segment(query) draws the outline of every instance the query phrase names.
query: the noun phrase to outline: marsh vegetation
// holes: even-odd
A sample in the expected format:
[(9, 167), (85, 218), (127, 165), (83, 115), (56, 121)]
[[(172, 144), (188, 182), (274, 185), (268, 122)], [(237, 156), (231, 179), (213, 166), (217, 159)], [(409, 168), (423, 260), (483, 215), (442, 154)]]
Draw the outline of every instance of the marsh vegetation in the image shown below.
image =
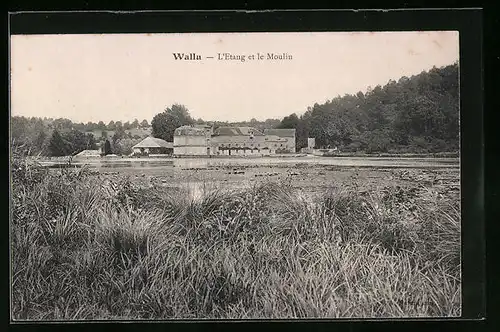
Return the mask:
[(262, 318), (459, 316), (461, 308), (460, 247), (460, 205), (455, 192), (438, 191), (431, 186), (388, 186), (379, 190), (361, 190), (351, 178), (352, 187), (320, 187), (319, 194), (311, 196), (290, 181), (270, 177), (237, 188), (228, 186), (204, 186), (200, 195), (194, 196), (183, 186), (141, 186), (133, 175), (120, 173), (115, 176), (96, 173), (87, 167), (50, 170), (15, 153), (12, 163), (11, 248), (12, 316), (16, 320), (119, 319), (184, 319), (207, 318), (243, 319)]

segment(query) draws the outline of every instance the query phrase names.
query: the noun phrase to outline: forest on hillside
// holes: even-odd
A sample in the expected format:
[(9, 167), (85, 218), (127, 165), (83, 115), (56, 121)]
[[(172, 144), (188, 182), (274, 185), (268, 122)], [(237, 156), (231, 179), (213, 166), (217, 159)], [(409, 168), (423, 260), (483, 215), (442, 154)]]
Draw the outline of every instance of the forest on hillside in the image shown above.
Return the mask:
[[(235, 122), (212, 121), (192, 118), (187, 108), (183, 105), (175, 104), (154, 116), (150, 125), (147, 120), (130, 122), (112, 121), (108, 123), (74, 123), (68, 119), (27, 118), (18, 116), (11, 117), (11, 145), (19, 147), (23, 147), (27, 154), (53, 156), (75, 154), (85, 149), (94, 149), (99, 142), (110, 141), (113, 153), (124, 154), (131, 152), (131, 146), (141, 139), (130, 134), (130, 130), (151, 128), (153, 136), (172, 141), (173, 132), (179, 125), (194, 124), (209, 124), (215, 126), (251, 126), (261, 130), (269, 128), (296, 128), (297, 151), (307, 146), (307, 137), (315, 137), (317, 148), (330, 148), (337, 147), (340, 151), (351, 152), (376, 153), (380, 152), (401, 153), (458, 152), (459, 148), (459, 72), (458, 63), (455, 64), (430, 70), (410, 77), (402, 77), (397, 81), (391, 80), (383, 86), (368, 87), (367, 91), (336, 97), (321, 104), (317, 103), (311, 106), (302, 114), (293, 113), (281, 119), (270, 119), (259, 121), (253, 118), (249, 121)], [(113, 135), (108, 137), (108, 131)]]
[(322, 104), (316, 103), (300, 116), (294, 113), (284, 118), (277, 127), (284, 128), (295, 128), (297, 132), (297, 148), (307, 147), (307, 137), (315, 137), (317, 148), (338, 147), (341, 151), (370, 153), (377, 152), (411, 152), (415, 153), (438, 152), (453, 152), (459, 150), (459, 76), (458, 63), (455, 64), (440, 68), (435, 68), (411, 77), (402, 77), (397, 81), (391, 80), (386, 85), (370, 88), (364, 93), (360, 91), (354, 95), (339, 96)]

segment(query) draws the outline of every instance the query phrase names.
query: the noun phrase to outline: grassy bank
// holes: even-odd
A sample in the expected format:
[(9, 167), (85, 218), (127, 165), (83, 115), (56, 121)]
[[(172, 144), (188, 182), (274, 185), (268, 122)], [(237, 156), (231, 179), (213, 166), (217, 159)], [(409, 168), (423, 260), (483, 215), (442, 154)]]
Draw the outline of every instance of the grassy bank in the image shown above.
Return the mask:
[(12, 306), (14, 319), (140, 319), (197, 318), (377, 317), (454, 316), (460, 315), (460, 217), (458, 201), (434, 195), (430, 190), (399, 188), (360, 196), (355, 190), (325, 191), (321, 198), (313, 201), (286, 183), (264, 182), (236, 191), (207, 187), (200, 198), (194, 199), (187, 190), (157, 187), (142, 188), (126, 177), (115, 178), (92, 174), (84, 167), (78, 170), (62, 169), (52, 173), (18, 156), (13, 163), (11, 240), (12, 276)]

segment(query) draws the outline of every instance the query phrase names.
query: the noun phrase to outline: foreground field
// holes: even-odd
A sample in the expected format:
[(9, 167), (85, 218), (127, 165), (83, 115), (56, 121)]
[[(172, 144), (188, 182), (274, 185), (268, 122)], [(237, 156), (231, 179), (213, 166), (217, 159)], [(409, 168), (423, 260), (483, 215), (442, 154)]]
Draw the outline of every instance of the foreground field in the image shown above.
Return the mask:
[[(14, 319), (83, 319), (256, 318), (460, 316), (460, 207), (454, 177), (449, 171), (414, 170), (346, 172), (340, 169), (308, 168), (308, 177), (299, 170), (294, 175), (286, 170), (273, 175), (267, 170), (215, 169), (213, 174), (194, 170), (178, 173), (95, 174), (88, 169), (49, 171), (18, 158), (13, 165), (11, 242), (12, 254), (12, 306)], [(209, 185), (198, 187), (201, 192), (196, 196), (181, 184), (187, 173), (200, 184), (209, 179), (240, 185)], [(316, 195), (308, 195), (313, 188)]]

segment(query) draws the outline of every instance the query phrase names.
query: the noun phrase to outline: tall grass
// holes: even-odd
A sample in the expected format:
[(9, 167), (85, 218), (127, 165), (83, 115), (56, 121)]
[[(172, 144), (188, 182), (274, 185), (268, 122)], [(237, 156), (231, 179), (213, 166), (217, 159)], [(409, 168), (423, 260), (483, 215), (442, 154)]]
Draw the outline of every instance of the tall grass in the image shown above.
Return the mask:
[(458, 202), (436, 197), (426, 192), (401, 189), (363, 196), (354, 191), (328, 191), (318, 199), (313, 199), (287, 184), (264, 183), (240, 190), (206, 189), (196, 199), (187, 191), (162, 187), (140, 188), (127, 178), (114, 179), (92, 175), (86, 169), (49, 172), (18, 157), (13, 163), (11, 240), (12, 270), (12, 315), (17, 320), (219, 318), (380, 317), (460, 316), (460, 218)]

